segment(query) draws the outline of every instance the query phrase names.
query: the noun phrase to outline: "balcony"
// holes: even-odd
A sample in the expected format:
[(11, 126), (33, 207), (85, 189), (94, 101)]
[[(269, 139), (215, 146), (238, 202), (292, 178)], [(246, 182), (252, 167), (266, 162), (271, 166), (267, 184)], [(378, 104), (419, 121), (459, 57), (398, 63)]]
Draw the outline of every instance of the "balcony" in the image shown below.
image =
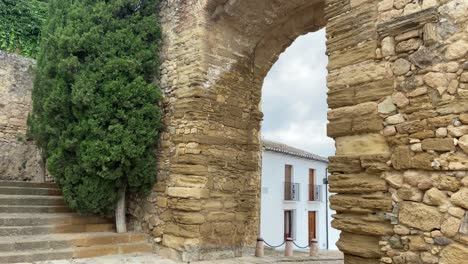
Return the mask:
[(285, 182), (284, 185), (284, 200), (287, 201), (299, 201), (299, 183)]
[(321, 201), (322, 193), (322, 185), (309, 185), (309, 201)]

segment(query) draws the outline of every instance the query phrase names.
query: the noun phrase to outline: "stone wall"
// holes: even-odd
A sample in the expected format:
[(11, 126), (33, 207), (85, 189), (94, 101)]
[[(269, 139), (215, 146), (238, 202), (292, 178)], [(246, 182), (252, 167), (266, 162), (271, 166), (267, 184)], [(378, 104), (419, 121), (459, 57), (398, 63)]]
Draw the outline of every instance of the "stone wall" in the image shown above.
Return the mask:
[(33, 76), (32, 66), (36, 63), (32, 60), (0, 51), (0, 180), (41, 181), (43, 177), (40, 154), (34, 144), (26, 139), (27, 118), (32, 106), (31, 94), (33, 83)]
[(263, 79), (280, 54), (299, 35), (318, 30), (326, 25), (328, 56), (329, 119), (328, 134), (336, 140), (336, 156), (330, 158), (330, 190), (336, 194), (331, 199), (332, 209), (336, 210), (333, 226), (343, 231), (337, 246), (345, 253), (346, 264), (395, 263), (459, 263), (468, 258), (467, 217), (468, 184), (467, 129), (468, 100), (467, 96), (468, 6), (467, 0), (297, 0), (293, 1), (167, 0), (162, 2), (161, 19), (164, 35), (160, 82), (165, 95), (164, 114), (165, 129), (161, 141), (158, 182), (148, 198), (134, 198), (130, 205), (134, 227), (152, 234), (162, 255), (186, 261), (239, 256), (254, 245), (259, 226), (260, 178), (260, 124), (262, 117), (260, 102)]
[(468, 195), (467, 117), (468, 107), (468, 0), (441, 1), (433, 0), (414, 1), (400, 0), (365, 1), (361, 0), (339, 1), (329, 0), (326, 8), (328, 41), (328, 51), (330, 58), (328, 83), (329, 87), (329, 135), (335, 137), (337, 146), (337, 156), (332, 158), (329, 170), (333, 174), (330, 179), (330, 191), (339, 193), (331, 198), (331, 207), (337, 211), (333, 226), (343, 231), (338, 246), (345, 254), (345, 263), (461, 263), (468, 258)]

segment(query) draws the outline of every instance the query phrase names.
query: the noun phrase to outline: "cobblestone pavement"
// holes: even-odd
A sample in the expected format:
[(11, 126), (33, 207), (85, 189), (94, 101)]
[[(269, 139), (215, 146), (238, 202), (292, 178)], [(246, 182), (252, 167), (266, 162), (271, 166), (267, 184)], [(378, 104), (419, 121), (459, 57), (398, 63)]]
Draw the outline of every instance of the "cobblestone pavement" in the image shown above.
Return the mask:
[[(328, 251), (326, 252), (321, 252), (319, 256), (315, 258), (308, 257), (306, 253), (300, 252), (294, 253), (298, 256), (288, 258), (281, 256), (281, 252), (275, 252), (275, 254), (270, 254), (264, 258), (246, 257), (231, 259), (210, 261), (192, 262), (190, 264), (259, 264), (274, 263), (291, 264), (296, 263), (309, 264), (343, 264), (343, 256), (340, 252), (334, 251)], [(130, 254), (128, 255), (123, 255), (102, 257), (86, 259), (72, 260), (61, 260), (51, 261), (33, 262), (36, 264), (171, 264), (186, 263), (184, 262), (177, 262), (159, 257), (152, 254)]]

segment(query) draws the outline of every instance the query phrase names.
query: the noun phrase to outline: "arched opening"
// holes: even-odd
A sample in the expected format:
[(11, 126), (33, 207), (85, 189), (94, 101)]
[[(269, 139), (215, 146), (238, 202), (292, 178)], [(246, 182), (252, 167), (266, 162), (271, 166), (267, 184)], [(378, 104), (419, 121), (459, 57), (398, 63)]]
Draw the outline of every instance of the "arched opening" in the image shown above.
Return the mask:
[[(336, 250), (336, 244), (340, 232), (331, 226), (333, 210), (329, 209), (328, 172), (327, 174), (328, 157), (335, 154), (334, 141), (327, 136), (327, 89), (326, 82), (328, 58), (326, 54), (326, 40), (325, 29), (300, 36), (282, 53), (265, 78), (262, 91), (262, 110), (264, 114), (261, 131), (262, 139), (262, 182), (261, 205), (260, 236), (270, 245), (281, 245), (287, 237), (293, 238), (295, 244), (294, 249), (307, 256), (306, 248), (312, 240), (316, 240), (319, 250)], [(284, 245), (270, 249), (284, 250)], [(266, 251), (270, 254), (276, 254), (271, 251)]]

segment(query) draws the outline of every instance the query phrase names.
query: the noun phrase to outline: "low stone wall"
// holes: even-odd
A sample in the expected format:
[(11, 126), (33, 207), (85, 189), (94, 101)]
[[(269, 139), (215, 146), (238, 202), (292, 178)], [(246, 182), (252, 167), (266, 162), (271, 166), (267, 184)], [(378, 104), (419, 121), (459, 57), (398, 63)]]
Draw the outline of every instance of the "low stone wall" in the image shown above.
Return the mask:
[(41, 161), (40, 154), (34, 143), (26, 140), (27, 118), (32, 106), (31, 91), (32, 91), (34, 75), (32, 68), (35, 64), (34, 60), (24, 58), (20, 56), (10, 54), (0, 51), (0, 180), (41, 181), (44, 175), (41, 165)]

